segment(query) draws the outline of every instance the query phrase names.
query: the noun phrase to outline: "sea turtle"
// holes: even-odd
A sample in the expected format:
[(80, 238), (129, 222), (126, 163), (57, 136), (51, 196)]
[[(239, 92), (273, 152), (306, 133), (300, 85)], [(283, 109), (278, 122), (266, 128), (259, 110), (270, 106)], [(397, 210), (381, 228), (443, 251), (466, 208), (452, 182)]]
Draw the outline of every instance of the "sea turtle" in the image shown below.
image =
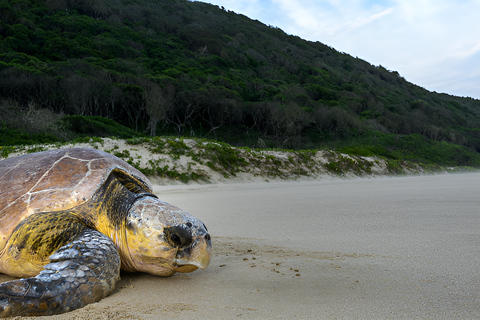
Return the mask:
[(108, 153), (89, 148), (74, 148), (28, 154), (0, 161), (0, 272), (16, 277), (26, 278), (0, 283), (0, 316), (35, 315), (50, 315), (70, 311), (101, 299), (111, 293), (119, 279), (120, 270), (145, 272), (161, 276), (168, 276), (178, 272), (191, 272), (198, 268), (205, 269), (210, 261), (211, 239), (204, 224), (183, 210), (160, 200), (153, 194), (150, 182), (143, 174), (122, 160)]

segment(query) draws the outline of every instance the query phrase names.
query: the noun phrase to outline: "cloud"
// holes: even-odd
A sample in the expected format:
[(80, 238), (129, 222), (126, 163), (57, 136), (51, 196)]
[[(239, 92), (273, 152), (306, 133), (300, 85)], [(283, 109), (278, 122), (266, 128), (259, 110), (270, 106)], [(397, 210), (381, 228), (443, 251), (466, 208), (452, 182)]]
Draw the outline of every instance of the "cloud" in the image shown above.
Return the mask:
[[(284, 24), (287, 26), (296, 28), (311, 40), (323, 41), (317, 37), (325, 37), (355, 29), (369, 23), (390, 13), (391, 9), (386, 5), (391, 1), (377, 1), (331, 0), (312, 1), (284, 0), (272, 0), (272, 2), (281, 7), (284, 15), (294, 22), (293, 24)], [(318, 39), (312, 39), (313, 36)]]
[(341, 0), (300, 1), (296, 0), (272, 0), (283, 9), (285, 19), (280, 26), (286, 33), (295, 34), (307, 39), (324, 43), (338, 50), (366, 60), (375, 65), (380, 64), (388, 69), (397, 71), (409, 81), (432, 90), (480, 98), (480, 85), (479, 76), (474, 76), (480, 72), (480, 63), (478, 55), (480, 48), (478, 14), (480, 10), (480, 1), (414, 0), (379, 1)]
[(351, 29), (356, 29), (365, 25), (367, 25), (374, 21), (390, 14), (393, 12), (393, 8), (389, 8), (382, 11), (365, 17), (361, 17), (357, 18), (350, 23), (346, 23), (350, 28)]
[(409, 81), (431, 90), (480, 98), (480, 49), (478, 13), (480, 9), (480, 0), (464, 0), (460, 1), (444, 0), (207, 0), (228, 9), (241, 13), (270, 25), (277, 26), (286, 32), (313, 41), (319, 41), (340, 51), (356, 56), (375, 65), (381, 65), (388, 69), (397, 71)]

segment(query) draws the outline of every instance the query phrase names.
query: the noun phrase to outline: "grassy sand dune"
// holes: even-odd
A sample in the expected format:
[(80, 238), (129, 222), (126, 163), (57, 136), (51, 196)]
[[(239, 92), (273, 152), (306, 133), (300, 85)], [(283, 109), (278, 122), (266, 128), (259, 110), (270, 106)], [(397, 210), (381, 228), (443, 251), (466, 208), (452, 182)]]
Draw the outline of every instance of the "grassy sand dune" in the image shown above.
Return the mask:
[[(421, 174), (428, 171), (425, 166), (413, 163), (376, 157), (365, 157), (348, 155), (330, 150), (309, 150), (303, 151), (281, 150), (261, 150), (245, 148), (236, 148), (226, 144), (202, 139), (187, 139), (167, 137), (141, 138), (127, 140), (106, 138), (93, 138), (86, 142), (46, 145), (17, 148), (10, 148), (9, 152), (3, 151), (3, 157), (11, 157), (22, 154), (60, 148), (87, 147), (103, 150), (121, 158), (139, 169), (149, 177), (154, 183), (162, 185), (181, 183), (212, 183), (299, 180), (338, 177), (366, 177), (405, 174)], [(437, 172), (444, 169), (436, 168)]]

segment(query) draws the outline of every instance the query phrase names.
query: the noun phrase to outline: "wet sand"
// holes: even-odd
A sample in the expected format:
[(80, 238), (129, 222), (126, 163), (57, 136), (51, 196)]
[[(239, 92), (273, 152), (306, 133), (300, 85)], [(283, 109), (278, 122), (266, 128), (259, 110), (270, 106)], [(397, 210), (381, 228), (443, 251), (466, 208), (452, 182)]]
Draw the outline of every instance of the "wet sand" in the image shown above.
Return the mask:
[(164, 278), (143, 274), (122, 274), (122, 279), (114, 293), (100, 302), (64, 315), (49, 317), (53, 319), (341, 319), (480, 319), (480, 174), (447, 175), (347, 180), (325, 180), (305, 182), (265, 183), (194, 186), (156, 186), (155, 191), (161, 199), (186, 209), (206, 223), (212, 236), (214, 255), (210, 265), (206, 270)]

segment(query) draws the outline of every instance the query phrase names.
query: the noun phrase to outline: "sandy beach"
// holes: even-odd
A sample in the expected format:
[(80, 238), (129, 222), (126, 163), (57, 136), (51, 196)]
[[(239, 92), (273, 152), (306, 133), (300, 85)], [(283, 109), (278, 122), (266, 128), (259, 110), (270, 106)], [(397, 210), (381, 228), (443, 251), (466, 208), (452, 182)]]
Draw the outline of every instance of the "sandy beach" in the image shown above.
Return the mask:
[[(341, 180), (335, 179), (301, 182), (155, 186), (155, 192), (161, 199), (186, 209), (206, 223), (212, 236), (214, 255), (210, 265), (206, 270), (164, 278), (143, 274), (122, 273), (122, 278), (113, 294), (99, 302), (67, 314), (49, 317), (53, 319), (339, 319), (480, 319), (480, 196), (480, 174), (446, 175)], [(1, 276), (0, 280), (7, 281), (9, 277)]]

